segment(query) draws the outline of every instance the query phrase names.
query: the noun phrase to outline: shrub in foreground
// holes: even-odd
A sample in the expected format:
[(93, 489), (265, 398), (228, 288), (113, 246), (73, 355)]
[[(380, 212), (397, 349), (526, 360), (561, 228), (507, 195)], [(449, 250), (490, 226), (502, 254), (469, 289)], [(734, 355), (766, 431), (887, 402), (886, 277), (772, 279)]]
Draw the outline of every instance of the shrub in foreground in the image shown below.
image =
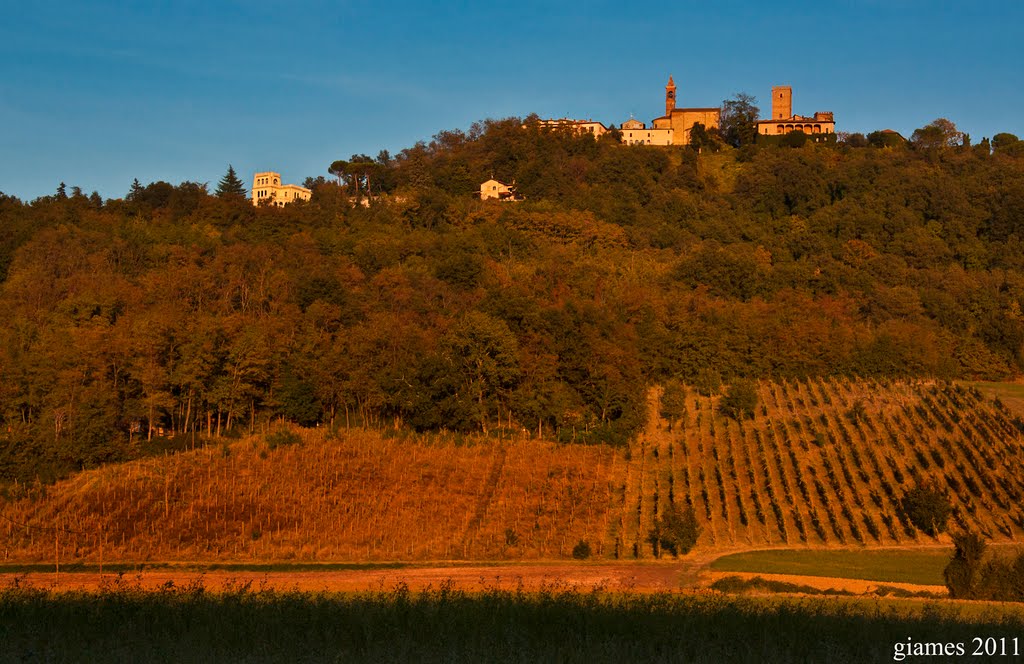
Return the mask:
[(955, 553), (944, 571), (945, 582), (951, 597), (959, 599), (976, 599), (1009, 602), (1024, 602), (1024, 552), (1011, 556), (994, 556), (984, 561), (987, 546), (981, 535), (971, 532), (953, 535)]

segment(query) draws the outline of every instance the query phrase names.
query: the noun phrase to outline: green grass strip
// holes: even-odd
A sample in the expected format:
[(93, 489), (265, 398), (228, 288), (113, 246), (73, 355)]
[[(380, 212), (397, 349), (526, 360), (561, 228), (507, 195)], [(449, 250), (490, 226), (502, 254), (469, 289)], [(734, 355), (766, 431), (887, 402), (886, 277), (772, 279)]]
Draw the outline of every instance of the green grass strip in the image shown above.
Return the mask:
[(711, 564), (711, 568), (717, 571), (725, 571), (770, 574), (782, 574), (853, 579), (894, 583), (907, 583), (923, 585), (944, 585), (943, 571), (952, 556), (952, 546), (948, 549), (910, 550), (887, 549), (843, 551), (787, 550), (764, 550), (728, 555), (718, 559)]

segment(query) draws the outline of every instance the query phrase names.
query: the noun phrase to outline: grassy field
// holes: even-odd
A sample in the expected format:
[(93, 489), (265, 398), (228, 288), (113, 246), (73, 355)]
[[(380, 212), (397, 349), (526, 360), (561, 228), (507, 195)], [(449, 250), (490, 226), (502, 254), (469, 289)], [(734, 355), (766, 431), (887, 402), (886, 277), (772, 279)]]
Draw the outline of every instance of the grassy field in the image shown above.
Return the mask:
[(922, 550), (877, 549), (853, 550), (764, 550), (727, 555), (714, 561), (710, 567), (717, 571), (726, 571), (771, 574), (783, 574), (868, 580), (872, 581), (929, 585), (944, 585), (943, 570), (951, 558), (952, 549), (941, 548)]
[(987, 398), (992, 399), (998, 398), (1018, 416), (1024, 416), (1024, 383), (1014, 382), (994, 382), (972, 381), (962, 381), (963, 385), (976, 388)]
[(66, 593), (10, 587), (0, 591), (0, 662), (270, 661), (419, 662), (621, 662), (625, 661), (760, 662), (822, 661), (837, 662), (892, 661), (896, 648), (914, 642), (964, 643), (969, 652), (974, 636), (1012, 639), (1022, 633), (1024, 615), (1019, 608), (978, 604), (942, 604), (917, 600), (879, 600), (658, 595), (624, 595), (555, 589), (530, 594), (502, 591), (467, 593), (445, 589), (414, 594), (403, 588), (367, 594), (311, 594), (252, 591), (244, 587), (225, 593), (211, 593), (196, 585), (147, 593), (128, 586), (113, 586), (99, 593)]

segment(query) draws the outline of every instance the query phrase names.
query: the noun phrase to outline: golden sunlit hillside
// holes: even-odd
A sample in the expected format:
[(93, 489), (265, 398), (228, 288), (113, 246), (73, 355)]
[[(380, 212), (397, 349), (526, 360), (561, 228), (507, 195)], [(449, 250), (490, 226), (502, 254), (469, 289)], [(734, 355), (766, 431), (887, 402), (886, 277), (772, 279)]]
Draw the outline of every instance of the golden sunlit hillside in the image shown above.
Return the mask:
[(550, 559), (570, 557), (576, 544), (587, 541), (595, 558), (651, 558), (649, 535), (657, 516), (672, 505), (692, 505), (702, 527), (698, 548), (729, 549), (783, 545), (821, 547), (928, 543), (937, 541), (913, 528), (899, 507), (908, 487), (929, 483), (948, 494), (957, 528), (975, 529), (996, 542), (1024, 536), (1024, 478), (1015, 471), (1022, 457), (1020, 422), (997, 401), (988, 401), (975, 389), (948, 383), (837, 379), (759, 383), (755, 416), (736, 421), (717, 410), (719, 396), (704, 397), (687, 388), (683, 415), (672, 423), (658, 417), (660, 390), (650, 392), (648, 426), (627, 448), (559, 444), (528, 439), (502, 440), (439, 434), (413, 435), (342, 429), (332, 436), (324, 429), (290, 431), (82, 472), (51, 486), (14, 486), (2, 506), (2, 551), (5, 561), (102, 561), (288, 560), (317, 561)]

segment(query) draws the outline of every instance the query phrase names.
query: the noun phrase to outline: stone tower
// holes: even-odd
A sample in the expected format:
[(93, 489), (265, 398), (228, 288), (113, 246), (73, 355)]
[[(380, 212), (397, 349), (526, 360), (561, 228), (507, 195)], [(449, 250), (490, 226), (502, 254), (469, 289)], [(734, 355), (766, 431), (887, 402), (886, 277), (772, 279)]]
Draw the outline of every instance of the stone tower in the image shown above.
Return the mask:
[(793, 116), (792, 109), (792, 86), (773, 86), (772, 91), (772, 119), (787, 119)]
[(670, 75), (666, 89), (666, 108), (665, 115), (670, 116), (676, 104), (676, 88), (672, 76)]

